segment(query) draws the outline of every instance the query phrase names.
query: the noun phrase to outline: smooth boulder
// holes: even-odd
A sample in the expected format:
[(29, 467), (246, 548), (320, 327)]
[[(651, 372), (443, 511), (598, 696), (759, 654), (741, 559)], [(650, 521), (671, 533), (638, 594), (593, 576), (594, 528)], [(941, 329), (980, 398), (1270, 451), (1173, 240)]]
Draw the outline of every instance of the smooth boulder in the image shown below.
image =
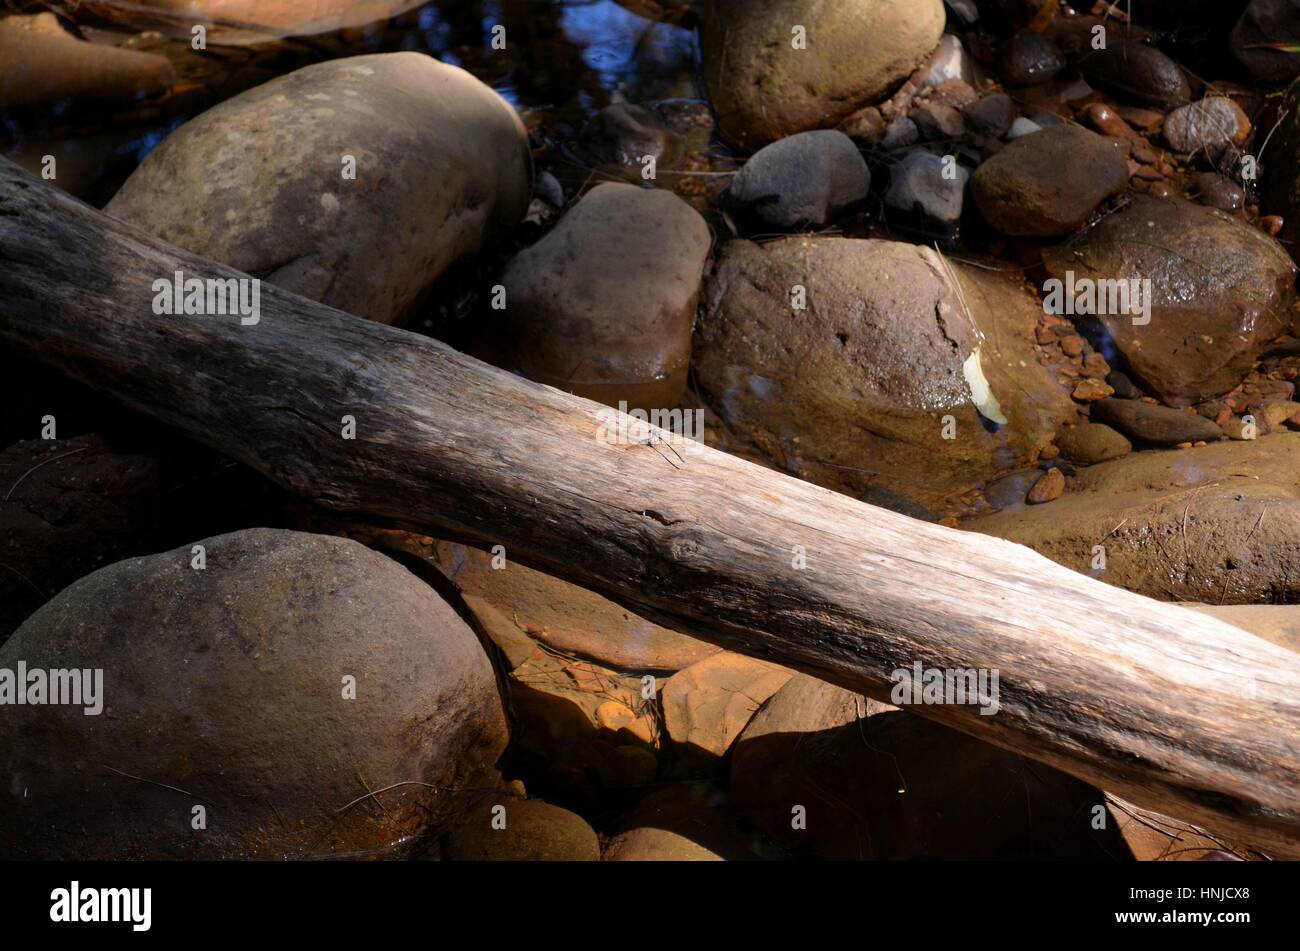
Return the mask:
[(144, 160), (106, 207), (106, 211), (180, 246), (317, 301), (384, 324), (406, 317), (426, 296), (438, 276), (509, 232), (522, 219), (531, 198), (531, 160), (525, 129), (509, 103), (469, 73), (422, 54), (405, 52), (351, 57), (304, 67), (227, 100), (176, 129)]
[(1076, 126), (1064, 124), (1019, 136), (978, 167), (971, 179), (971, 191), (975, 202), (990, 225), (1002, 233), (1018, 236), (1046, 237), (1067, 235), (1081, 227), (1103, 201), (1119, 193), (1128, 183), (1128, 163), (1113, 141)]
[[(267, 529), (252, 529), (202, 540), (205, 568), (196, 568), (193, 546), (110, 565), (71, 585), (24, 623), (0, 650), (0, 668), (102, 669), (103, 712), (87, 717), (80, 706), (13, 706), (0, 715), (0, 769), (7, 778), (0, 804), (0, 835), (12, 857), (91, 860), (165, 858), (301, 858), (347, 854), (400, 857), (417, 838), (444, 832), (493, 776), (507, 739), (505, 717), (491, 664), (474, 634), (430, 588), (396, 563), (348, 539)], [(193, 826), (196, 805), (204, 807), (206, 827)]]
[(166, 56), (111, 45), (86, 42), (64, 28), (52, 12), (33, 15), (5, 15), (0, 20), (0, 111), (45, 109), (63, 103), (123, 106), (163, 93), (177, 81), (175, 71)]
[(514, 800), (500, 803), (486, 803), (467, 815), (464, 822), (451, 831), (443, 843), (443, 859), (450, 861), (598, 861), (600, 857), (599, 840), (594, 830), (580, 815), (539, 800)]
[(746, 0), (742, 2), (716, 2), (707, 4), (701, 34), (705, 78), (722, 134), (737, 145), (750, 151), (797, 132), (834, 126), (864, 106), (880, 101), (928, 59), (942, 37), (946, 17), (941, 0), (840, 0), (834, 4), (813, 0)]
[(676, 407), (684, 392), (690, 359), (691, 331), (701, 279), (712, 239), (705, 220), (684, 201), (668, 191), (606, 182), (590, 190), (541, 241), (516, 255), (501, 278), (506, 294), (503, 362), (526, 377), (614, 406), (625, 401), (629, 408), (647, 411)]
[(1265, 346), (1290, 325), (1289, 300), (1297, 269), (1282, 246), (1263, 232), (1219, 210), (1181, 200), (1136, 197), (1126, 208), (1104, 219), (1079, 240), (1043, 252), (1048, 271), (1067, 288), (1072, 277), (1076, 287), (1116, 288), (1116, 282), (1150, 281), (1150, 321), (1133, 306), (1125, 313), (1099, 292), (1094, 314), (1080, 318), (1110, 339), (1135, 380), (1170, 405), (1179, 406), (1222, 395), (1239, 384)]
[(866, 163), (858, 149), (846, 134), (834, 130), (817, 130), (797, 134), (764, 147), (752, 156), (733, 180), (726, 194), (727, 208), (753, 231), (791, 231), (823, 228), (866, 199), (870, 188), (870, 176)]
[(1176, 446), (1189, 443), (1218, 441), (1222, 436), (1222, 430), (1212, 421), (1192, 412), (1179, 410), (1142, 401), (1107, 398), (1093, 404), (1091, 416), (1103, 424), (1107, 424), (1132, 439), (1154, 446)]
[(1177, 152), (1192, 153), (1204, 151), (1207, 156), (1215, 157), (1226, 147), (1244, 145), (1252, 129), (1250, 120), (1240, 106), (1228, 97), (1212, 96), (1176, 109), (1165, 118), (1162, 133), (1167, 143)]
[(1061, 434), (1056, 442), (1066, 460), (1082, 465), (1091, 465), (1127, 455), (1132, 449), (1132, 443), (1115, 429), (1102, 423), (1084, 423)]
[(1124, 100), (1158, 107), (1168, 110), (1184, 105), (1191, 100), (1191, 86), (1184, 71), (1175, 60), (1154, 46), (1123, 38), (1120, 29), (1112, 27), (1107, 29), (1105, 46), (1098, 48), (1093, 45), (1091, 30), (1081, 27), (1068, 27), (1064, 45), (1076, 52), (1076, 67), (1089, 83)]
[(830, 238), (790, 238), (762, 244), (736, 240), (725, 246), (710, 281), (696, 336), (695, 379), (704, 396), (731, 428), (789, 473), (858, 497), (869, 487), (884, 488), (930, 508), (1031, 457), (1052, 439), (1059, 424), (1074, 414), (1072, 403), (1038, 361), (1033, 335), (1041, 310), (1021, 286), (986, 271), (949, 263), (932, 249), (891, 241)]
[[(215, 46), (251, 46), (279, 43), (283, 37), (312, 36), (380, 22), (421, 5), (420, 0), (201, 0), (146, 0), (127, 6), (115, 0), (80, 0), (76, 11), (92, 16), (102, 16), (118, 23), (126, 22), (144, 29), (158, 30), (174, 38), (188, 42), (192, 39), (191, 26), (196, 21), (206, 25), (208, 42)], [(162, 15), (152, 15), (151, 9), (158, 9)]]
[(1258, 441), (1222, 442), (1178, 452), (1141, 452), (1079, 470), (1068, 493), (1051, 505), (1004, 512), (963, 523), (962, 527), (1022, 543), (1065, 566), (1108, 583), (1158, 599), (1218, 604), (1291, 603), (1300, 601), (1300, 490), (1295, 477), (1300, 468), (1300, 433), (1282, 433)]
[(971, 174), (962, 166), (950, 164), (947, 158), (922, 149), (912, 149), (890, 164), (888, 187), (883, 197), (887, 219), (890, 225), (904, 231), (939, 240), (948, 240), (956, 236), (960, 226), (966, 188)]
[(709, 782), (677, 782), (665, 784), (634, 804), (619, 820), (614, 828), (615, 838), (607, 845), (605, 860), (666, 860), (689, 861), (750, 860), (756, 857), (752, 847), (754, 840), (746, 831), (726, 792)]

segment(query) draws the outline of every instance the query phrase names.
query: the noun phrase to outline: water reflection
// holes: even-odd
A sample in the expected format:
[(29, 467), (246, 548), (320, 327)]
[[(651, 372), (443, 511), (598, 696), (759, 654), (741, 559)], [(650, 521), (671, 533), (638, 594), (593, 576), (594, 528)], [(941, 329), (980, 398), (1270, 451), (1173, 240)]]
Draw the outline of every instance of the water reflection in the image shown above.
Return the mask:
[[(695, 96), (695, 31), (645, 18), (611, 0), (443, 0), (403, 11), (390, 18), (329, 33), (247, 43), (250, 34), (212, 28), (206, 50), (191, 49), (188, 23), (169, 23), (145, 7), (118, 8), (116, 4), (52, 5), (68, 38), (164, 56), (175, 70), (175, 80), (164, 93), (113, 102), (90, 102), (84, 97), (64, 97), (21, 109), (0, 97), (0, 153), (37, 173), (44, 155), (53, 154), (59, 162), (59, 184), (91, 202), (102, 205), (147, 153), (180, 124), (224, 99), (305, 65), (343, 56), (392, 51), (421, 51), (466, 69), (497, 90), (521, 111), (530, 127), (568, 141), (598, 109), (624, 98), (642, 100)], [(4, 65), (45, 88), (58, 89), (60, 69), (72, 68), (67, 61), (23, 60), (19, 50), (19, 62)], [(504, 26), (504, 48), (493, 48), (494, 30)]]

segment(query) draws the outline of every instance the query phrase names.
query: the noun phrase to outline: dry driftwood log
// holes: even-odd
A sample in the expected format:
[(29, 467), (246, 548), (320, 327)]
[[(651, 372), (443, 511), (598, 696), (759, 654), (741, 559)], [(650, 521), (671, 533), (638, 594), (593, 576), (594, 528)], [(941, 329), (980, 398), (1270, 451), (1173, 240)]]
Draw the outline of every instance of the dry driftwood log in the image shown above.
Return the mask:
[[(917, 706), (917, 713), (1074, 774), (1139, 804), (1200, 825), (1277, 855), (1300, 855), (1300, 657), (1217, 620), (1106, 586), (1008, 542), (925, 524), (766, 470), (690, 441), (673, 452), (649, 440), (650, 428), (633, 420), (631, 441), (613, 445), (599, 439), (603, 407), (497, 370), (433, 340), (354, 317), (264, 285), (260, 319), (250, 326), (235, 316), (156, 316), (152, 282), (174, 275), (229, 278), (242, 276), (115, 221), (0, 160), (0, 341), (201, 440), (325, 506), (505, 546), (512, 557), (612, 597), (659, 623), (888, 701), (891, 671), (912, 666), (998, 669), (1001, 711), (985, 717), (972, 705)], [(343, 416), (356, 419), (356, 439), (341, 439)], [(793, 568), (796, 545), (806, 551), (806, 568)]]

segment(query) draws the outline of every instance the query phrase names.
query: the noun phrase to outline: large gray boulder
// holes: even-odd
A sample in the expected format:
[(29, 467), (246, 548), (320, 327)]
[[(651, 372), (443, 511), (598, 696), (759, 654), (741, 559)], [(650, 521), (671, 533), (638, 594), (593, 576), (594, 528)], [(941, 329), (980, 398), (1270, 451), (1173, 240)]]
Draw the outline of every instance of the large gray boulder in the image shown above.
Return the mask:
[(474, 634), (434, 592), (398, 564), (350, 540), (268, 529), (253, 529), (203, 540), (207, 567), (195, 569), (191, 547), (120, 562), (77, 581), (27, 620), (0, 650), (0, 669), (102, 669), (102, 713), (86, 716), (82, 706), (0, 706), (0, 838), (9, 857), (42, 859), (293, 858), (354, 853), (399, 857), (415, 839), (444, 832), (492, 779), (508, 736), (492, 666)]
[[(469, 73), (418, 53), (393, 53), (351, 57), (308, 66), (240, 94), (191, 120), (163, 141), (129, 178), (105, 210), (175, 244), (302, 295), (368, 319), (392, 324), (411, 312), (441, 273), (507, 232), (522, 219), (530, 199), (531, 160), (524, 126), (507, 102)], [(350, 157), (355, 159), (355, 178), (347, 178)]]

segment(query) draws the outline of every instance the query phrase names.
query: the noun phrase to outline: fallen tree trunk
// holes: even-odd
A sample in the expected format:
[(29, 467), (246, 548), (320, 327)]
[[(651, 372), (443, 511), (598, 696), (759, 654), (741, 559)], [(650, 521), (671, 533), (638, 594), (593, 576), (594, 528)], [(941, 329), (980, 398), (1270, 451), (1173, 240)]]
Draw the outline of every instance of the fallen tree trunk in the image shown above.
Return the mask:
[[(377, 516), (506, 548), (511, 557), (610, 596), (661, 624), (888, 701), (899, 668), (984, 669), (1000, 673), (999, 710), (987, 717), (974, 705), (922, 705), (914, 712), (1056, 767), (1129, 799), (1278, 855), (1300, 855), (1300, 656), (1206, 616), (1106, 586), (1008, 542), (921, 523), (687, 442), (670, 449), (655, 442), (647, 425), (628, 419), (633, 438), (613, 445), (598, 436), (610, 413), (596, 404), (517, 378), (421, 336), (353, 317), (265, 285), (259, 323), (246, 325), (239, 317), (155, 315), (153, 281), (174, 276), (238, 278), (237, 272), (170, 246), (88, 207), (0, 159), (0, 340), (253, 467), (292, 491), (341, 511)], [(355, 418), (355, 439), (342, 439), (344, 416)]]

